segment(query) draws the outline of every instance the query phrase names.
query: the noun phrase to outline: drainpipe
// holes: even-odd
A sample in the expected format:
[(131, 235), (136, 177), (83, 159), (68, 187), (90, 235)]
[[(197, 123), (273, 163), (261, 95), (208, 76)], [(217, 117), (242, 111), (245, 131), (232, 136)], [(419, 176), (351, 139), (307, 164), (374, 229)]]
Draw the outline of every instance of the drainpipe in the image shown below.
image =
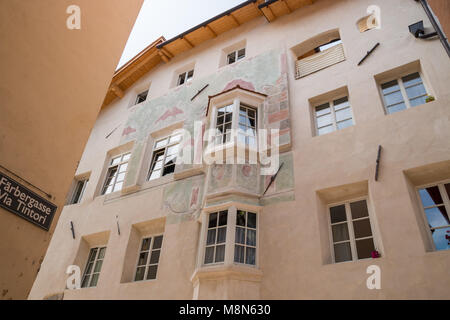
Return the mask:
[(420, 2), (432, 25), (435, 30), (449, 57), (450, 57), (450, 48), (448, 40), (442, 30), (440, 26), (430, 8), (426, 0), (415, 0), (416, 2)]

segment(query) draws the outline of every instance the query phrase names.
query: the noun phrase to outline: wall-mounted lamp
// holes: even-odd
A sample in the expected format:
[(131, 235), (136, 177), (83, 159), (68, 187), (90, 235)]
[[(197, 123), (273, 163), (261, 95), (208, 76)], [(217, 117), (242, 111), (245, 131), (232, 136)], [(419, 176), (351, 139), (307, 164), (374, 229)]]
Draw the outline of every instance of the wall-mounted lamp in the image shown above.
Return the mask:
[(424, 25), (423, 26), (423, 21), (418, 21), (420, 22), (417, 22), (408, 26), (410, 33), (411, 33), (417, 38), (425, 39), (428, 38), (439, 35), (436, 33), (438, 32), (434, 32), (427, 34), (425, 34)]

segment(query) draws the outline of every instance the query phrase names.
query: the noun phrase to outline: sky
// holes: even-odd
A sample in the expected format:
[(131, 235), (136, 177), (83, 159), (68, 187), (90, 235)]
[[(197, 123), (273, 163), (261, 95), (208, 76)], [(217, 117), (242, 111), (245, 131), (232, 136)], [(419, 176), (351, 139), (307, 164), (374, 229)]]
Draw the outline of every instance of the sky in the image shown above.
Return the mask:
[(124, 64), (151, 43), (161, 36), (164, 36), (167, 40), (241, 3), (245, 0), (144, 0), (144, 2), (117, 67), (118, 68)]

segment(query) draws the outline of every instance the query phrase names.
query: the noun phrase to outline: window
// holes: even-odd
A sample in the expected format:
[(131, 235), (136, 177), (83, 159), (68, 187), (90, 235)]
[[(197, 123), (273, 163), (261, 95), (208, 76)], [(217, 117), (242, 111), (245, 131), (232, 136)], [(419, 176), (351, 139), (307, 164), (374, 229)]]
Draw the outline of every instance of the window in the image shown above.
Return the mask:
[(206, 242), (205, 255), (204, 260), (204, 264), (207, 264), (224, 262), (225, 256), (225, 248), (227, 225), (228, 211), (219, 211), (221, 212), (210, 213), (209, 215)]
[(345, 128), (353, 125), (352, 111), (347, 97), (343, 97), (320, 105), (314, 108), (315, 116), (316, 134), (321, 135)]
[(245, 57), (245, 48), (241, 48), (243, 49), (237, 50), (232, 52), (227, 55), (227, 64), (233, 64), (233, 63), (242, 59)]
[(163, 139), (157, 140), (154, 146), (153, 151), (153, 157), (148, 176), (148, 180), (153, 180), (169, 174), (175, 172), (175, 166), (176, 158), (178, 154), (179, 150), (179, 143), (181, 139), (181, 134), (174, 134), (170, 136)]
[(179, 86), (183, 84), (192, 80), (194, 74), (194, 70), (192, 70), (185, 72), (181, 73), (178, 77), (177, 86)]
[(370, 258), (375, 248), (372, 229), (366, 200), (358, 200), (360, 201), (349, 202), (335, 206), (329, 207), (330, 229), (332, 243), (334, 262), (339, 262), (350, 261), (360, 259)]
[(163, 238), (163, 234), (158, 236), (145, 238), (142, 241), (142, 242), (137, 265), (135, 277), (134, 281), (149, 280), (156, 279), (157, 272)]
[(436, 250), (446, 250), (450, 249), (450, 223), (449, 219), (450, 205), (450, 182), (431, 186), (429, 187), (421, 188), (418, 190), (425, 216), (428, 223), (431, 234)]
[(106, 247), (97, 247), (95, 248), (91, 248), (88, 259), (85, 269), (81, 286), (83, 288), (90, 287), (94, 287), (97, 285), (103, 261), (105, 255)]
[(138, 104), (145, 101), (147, 99), (148, 91), (149, 90), (147, 90), (143, 92), (139, 94), (138, 94), (136, 99), (135, 104)]
[(216, 144), (220, 144), (225, 143), (231, 141), (232, 117), (233, 119), (233, 104), (222, 107), (217, 110), (216, 133)]
[(236, 219), (235, 245), (234, 258), (234, 262), (238, 263), (242, 263), (252, 265), (256, 264), (256, 222), (256, 214), (254, 213), (239, 210), (238, 209)]
[(412, 107), (424, 104), (426, 101), (427, 92), (419, 72), (415, 72), (406, 76), (387, 82), (381, 84), (381, 89), (387, 114), (393, 113)]
[(112, 158), (109, 165), (107, 172), (106, 179), (102, 191), (102, 195), (107, 194), (121, 190), (125, 176), (131, 154), (132, 153), (128, 152)]
[(76, 204), (80, 202), (81, 200), (88, 181), (90, 181), (87, 179), (77, 180), (76, 184), (72, 197), (69, 203), (70, 204)]
[(325, 44), (323, 44), (315, 48), (314, 51), (317, 53), (325, 51), (325, 50), (335, 46), (342, 43), (341, 39), (335, 39)]

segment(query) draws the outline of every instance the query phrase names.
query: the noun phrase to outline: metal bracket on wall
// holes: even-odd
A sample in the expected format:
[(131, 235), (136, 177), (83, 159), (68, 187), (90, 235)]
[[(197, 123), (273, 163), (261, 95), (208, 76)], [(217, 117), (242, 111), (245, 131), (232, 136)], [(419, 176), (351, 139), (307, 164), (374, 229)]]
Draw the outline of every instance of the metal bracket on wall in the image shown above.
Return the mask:
[(191, 99), (192, 102), (204, 89), (205, 89), (210, 85), (208, 84), (206, 84), (203, 88), (198, 91)]
[(267, 191), (275, 180), (280, 170), (284, 164), (285, 163), (281, 163), (277, 171), (274, 175), (271, 176), (271, 179), (263, 194), (263, 197)]
[(381, 150), (382, 148), (380, 144), (378, 147), (378, 150), (376, 162), (375, 181), (378, 181), (379, 167), (380, 162)]
[(75, 235), (74, 226), (72, 221), (70, 221), (72, 234), (73, 238), (74, 239), (75, 239)]
[(381, 43), (377, 43), (371, 50), (367, 51), (366, 55), (359, 61), (358, 66), (362, 64), (362, 63), (367, 57), (371, 55), (371, 54), (380, 44)]
[(118, 216), (116, 214), (116, 220), (118, 235), (122, 234), (120, 232), (120, 228), (118, 220)]

